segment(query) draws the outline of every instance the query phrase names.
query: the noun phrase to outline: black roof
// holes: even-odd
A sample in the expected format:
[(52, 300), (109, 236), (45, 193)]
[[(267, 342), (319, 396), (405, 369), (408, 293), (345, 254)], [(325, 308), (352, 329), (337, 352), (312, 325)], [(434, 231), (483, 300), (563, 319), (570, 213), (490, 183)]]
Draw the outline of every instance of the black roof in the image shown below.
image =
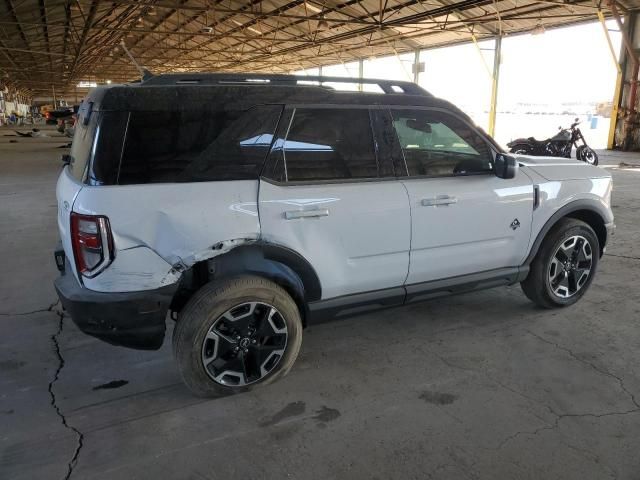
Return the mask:
[[(435, 97), (414, 83), (390, 80), (282, 75), (193, 73), (189, 74), (170, 74), (147, 77), (141, 82), (119, 85), (102, 86), (92, 90), (87, 97), (87, 102), (93, 102), (93, 110), (158, 111), (201, 110), (205, 104), (210, 109), (247, 109), (256, 104), (314, 104), (427, 106), (443, 108), (468, 117), (456, 107), (448, 102)], [(384, 93), (372, 93), (356, 91), (342, 91), (321, 84), (325, 83), (371, 84), (378, 85)]]

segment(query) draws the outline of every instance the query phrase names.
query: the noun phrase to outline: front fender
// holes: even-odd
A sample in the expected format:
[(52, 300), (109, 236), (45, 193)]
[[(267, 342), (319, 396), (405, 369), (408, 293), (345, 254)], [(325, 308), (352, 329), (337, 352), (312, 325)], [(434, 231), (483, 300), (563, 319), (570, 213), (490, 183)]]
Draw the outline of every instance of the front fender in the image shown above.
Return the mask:
[(575, 200), (557, 209), (543, 225), (537, 234), (531, 245), (529, 252), (523, 264), (527, 267), (533, 261), (545, 237), (557, 222), (563, 218), (574, 216), (579, 213), (582, 217), (586, 213), (590, 220), (588, 223), (596, 222), (599, 226), (594, 227), (600, 238), (604, 233), (604, 241), (600, 247), (602, 255), (605, 246), (606, 238), (609, 233), (610, 226), (613, 225), (613, 215), (611, 211), (601, 199), (598, 200), (587, 198)]

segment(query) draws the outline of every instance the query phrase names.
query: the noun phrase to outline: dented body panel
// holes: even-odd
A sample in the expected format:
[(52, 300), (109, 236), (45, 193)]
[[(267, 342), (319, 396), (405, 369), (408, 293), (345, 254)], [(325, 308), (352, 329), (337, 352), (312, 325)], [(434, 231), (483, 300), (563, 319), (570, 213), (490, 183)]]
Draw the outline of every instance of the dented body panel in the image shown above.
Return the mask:
[(73, 209), (76, 213), (104, 215), (110, 219), (115, 249), (115, 260), (106, 270), (96, 277), (83, 279), (84, 285), (89, 289), (100, 292), (112, 292), (156, 289), (177, 282), (181, 273), (197, 262), (220, 255), (234, 247), (257, 239), (261, 233), (257, 208), (258, 180), (226, 182), (205, 182), (186, 184), (159, 184), (140, 186), (84, 186), (78, 194)]

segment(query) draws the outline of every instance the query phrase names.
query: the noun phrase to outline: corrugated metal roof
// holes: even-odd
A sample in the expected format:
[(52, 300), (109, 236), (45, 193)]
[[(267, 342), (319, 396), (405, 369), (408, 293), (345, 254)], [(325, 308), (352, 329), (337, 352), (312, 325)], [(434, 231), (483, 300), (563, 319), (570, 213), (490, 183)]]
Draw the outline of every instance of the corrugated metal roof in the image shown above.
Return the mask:
[[(138, 77), (138, 72), (119, 45), (123, 40), (139, 63), (155, 73), (195, 71), (246, 71), (280, 73), (366, 58), (470, 41), (474, 35), (478, 40), (529, 31), (540, 27), (547, 28), (597, 19), (597, 5), (592, 1), (464, 0), (460, 1), (440, 0), (248, 0), (109, 0), (6, 0), (0, 3), (0, 69), (4, 81), (32, 91), (71, 90), (78, 80), (125, 81)], [(640, 8), (640, 0), (619, 1), (623, 10)]]

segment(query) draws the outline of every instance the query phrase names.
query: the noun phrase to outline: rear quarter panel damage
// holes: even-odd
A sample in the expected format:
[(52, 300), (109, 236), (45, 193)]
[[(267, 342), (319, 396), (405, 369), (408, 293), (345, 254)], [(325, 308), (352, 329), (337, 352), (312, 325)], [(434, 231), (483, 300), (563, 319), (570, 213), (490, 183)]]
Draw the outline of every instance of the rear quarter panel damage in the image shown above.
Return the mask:
[(259, 237), (260, 227), (257, 205), (258, 180), (145, 185), (143, 189), (138, 186), (114, 186), (84, 187), (78, 195), (74, 204), (74, 211), (85, 214), (105, 215), (109, 218), (114, 238), (115, 260), (104, 272), (92, 279), (84, 279), (85, 286), (92, 290), (104, 292), (150, 290), (177, 282), (182, 272), (196, 262), (220, 255), (241, 244), (253, 241)]

